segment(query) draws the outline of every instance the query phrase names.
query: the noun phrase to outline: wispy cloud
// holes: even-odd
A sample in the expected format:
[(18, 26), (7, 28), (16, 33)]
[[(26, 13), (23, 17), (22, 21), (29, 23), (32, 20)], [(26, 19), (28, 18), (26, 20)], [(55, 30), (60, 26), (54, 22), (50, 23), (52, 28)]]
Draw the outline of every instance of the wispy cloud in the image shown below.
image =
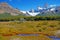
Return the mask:
[[(14, 0), (17, 1), (22, 1), (20, 0)], [(13, 0), (8, 0), (11, 1), (15, 1)]]
[(58, 5), (56, 5), (51, 5), (48, 7), (54, 7)]

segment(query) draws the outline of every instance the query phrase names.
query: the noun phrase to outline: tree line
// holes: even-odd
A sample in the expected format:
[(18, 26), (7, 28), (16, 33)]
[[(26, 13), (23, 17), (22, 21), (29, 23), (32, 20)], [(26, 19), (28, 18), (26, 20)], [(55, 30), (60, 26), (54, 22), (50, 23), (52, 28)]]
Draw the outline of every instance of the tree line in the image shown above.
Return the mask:
[(35, 21), (46, 20), (60, 20), (60, 17), (56, 16), (58, 17), (52, 17), (54, 16), (50, 17), (51, 16), (47, 17), (41, 16), (43, 17), (39, 16), (31, 17), (32, 16), (27, 17), (23, 16), (12, 16), (10, 17), (6, 17), (0, 18), (0, 21), (20, 21), (22, 18), (22, 20), (31, 21)]
[(24, 20), (29, 21), (33, 21), (46, 20), (60, 20), (60, 16), (33, 16), (35, 17), (31, 16), (23, 16), (19, 15), (17, 16), (13, 16), (9, 14), (3, 14), (5, 15), (0, 14), (0, 21), (20, 21), (21, 19)]

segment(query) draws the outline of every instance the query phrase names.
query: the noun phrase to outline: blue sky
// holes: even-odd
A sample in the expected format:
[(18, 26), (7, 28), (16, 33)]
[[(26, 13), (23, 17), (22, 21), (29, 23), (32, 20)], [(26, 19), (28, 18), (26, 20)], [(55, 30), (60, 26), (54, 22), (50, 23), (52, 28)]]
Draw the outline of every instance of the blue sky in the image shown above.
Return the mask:
[(60, 0), (0, 0), (0, 2), (6, 2), (12, 6), (12, 7), (17, 8), (21, 10), (26, 10), (35, 9), (39, 6), (44, 7), (44, 4), (47, 3), (50, 5), (58, 5), (56, 6), (60, 5)]

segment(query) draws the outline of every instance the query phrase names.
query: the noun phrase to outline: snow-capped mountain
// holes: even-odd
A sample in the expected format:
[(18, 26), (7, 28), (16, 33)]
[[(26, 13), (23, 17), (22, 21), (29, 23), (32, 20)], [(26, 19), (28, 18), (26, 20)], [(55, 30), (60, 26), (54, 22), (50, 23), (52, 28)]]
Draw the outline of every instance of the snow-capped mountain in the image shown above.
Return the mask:
[[(54, 6), (54, 7), (42, 8), (42, 7), (38, 7), (35, 11), (34, 9), (31, 10), (30, 11), (20, 11), (23, 12), (24, 14), (29, 14), (30, 16), (36, 16), (36, 15), (39, 15), (39, 14), (42, 15), (42, 14), (45, 15), (46, 13), (47, 15), (52, 15), (52, 14), (55, 15), (55, 14), (60, 14), (60, 6)], [(48, 13), (48, 14), (47, 13)]]
[(27, 11), (27, 13), (31, 16), (35, 16), (39, 14), (41, 12), (31, 12)]

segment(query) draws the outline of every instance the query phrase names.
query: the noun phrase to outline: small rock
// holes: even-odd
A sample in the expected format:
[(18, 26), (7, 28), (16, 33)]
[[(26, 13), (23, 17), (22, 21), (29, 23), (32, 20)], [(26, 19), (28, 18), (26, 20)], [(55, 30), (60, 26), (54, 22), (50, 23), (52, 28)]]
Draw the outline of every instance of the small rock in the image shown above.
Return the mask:
[(55, 36), (56, 36), (60, 38), (60, 30), (59, 30), (55, 32)]

